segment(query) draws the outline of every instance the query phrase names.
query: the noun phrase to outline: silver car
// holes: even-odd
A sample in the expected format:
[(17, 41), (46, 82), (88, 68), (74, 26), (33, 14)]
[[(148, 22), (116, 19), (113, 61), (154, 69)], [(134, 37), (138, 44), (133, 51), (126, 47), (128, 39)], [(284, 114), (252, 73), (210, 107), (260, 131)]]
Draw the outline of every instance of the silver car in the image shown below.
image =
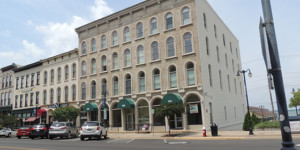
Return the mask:
[(80, 138), (82, 142), (85, 138), (87, 138), (91, 139), (92, 137), (96, 137), (99, 141), (102, 137), (103, 136), (106, 140), (107, 136), (107, 127), (103, 125), (103, 124), (96, 121), (88, 121), (84, 122), (84, 123), (80, 129)]
[(72, 123), (66, 122), (56, 122), (52, 124), (49, 129), (49, 139), (52, 139), (58, 137), (62, 138), (64, 137), (68, 138), (77, 137), (78, 135), (78, 131)]
[(12, 133), (11, 129), (7, 128), (0, 128), (0, 136), (6, 136), (7, 137), (11, 136), (11, 131)]

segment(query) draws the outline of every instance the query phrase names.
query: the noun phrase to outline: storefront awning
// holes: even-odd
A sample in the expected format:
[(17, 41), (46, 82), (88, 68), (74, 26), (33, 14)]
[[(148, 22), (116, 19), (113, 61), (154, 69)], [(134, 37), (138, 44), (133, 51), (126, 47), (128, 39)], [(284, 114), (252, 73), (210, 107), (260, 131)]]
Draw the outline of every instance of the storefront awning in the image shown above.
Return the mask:
[(132, 100), (128, 99), (122, 99), (122, 101), (121, 99), (117, 105), (117, 108), (134, 108), (135, 106)]
[(97, 105), (94, 103), (89, 103), (85, 104), (85, 105), (83, 109), (83, 111), (97, 111), (98, 109)]
[(170, 94), (168, 94), (163, 97), (161, 104), (173, 104), (182, 103), (182, 100), (180, 96), (176, 94), (172, 93)]
[(47, 111), (44, 109), (37, 109), (37, 116), (42, 116), (42, 113)]
[(40, 117), (31, 117), (26, 120), (24, 121), (27, 122), (32, 122), (39, 118)]

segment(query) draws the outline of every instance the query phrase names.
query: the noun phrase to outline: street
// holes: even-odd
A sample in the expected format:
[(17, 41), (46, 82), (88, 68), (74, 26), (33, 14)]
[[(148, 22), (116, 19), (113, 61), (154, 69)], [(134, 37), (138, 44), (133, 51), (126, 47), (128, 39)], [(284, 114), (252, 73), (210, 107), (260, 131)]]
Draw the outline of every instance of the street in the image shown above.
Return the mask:
[[(18, 139), (14, 137), (8, 138), (0, 137), (0, 150), (81, 150), (86, 149), (121, 150), (150, 150), (154, 149), (161, 150), (161, 149), (168, 150), (183, 150), (181, 149), (198, 150), (216, 150), (220, 149), (225, 150), (235, 150), (239, 149), (248, 150), (273, 150), (281, 148), (281, 139), (259, 139), (251, 140), (247, 139), (243, 140), (163, 140), (165, 139), (156, 140), (148, 139), (150, 140), (132, 139), (108, 139), (97, 141), (99, 140), (86, 140), (81, 142), (79, 138), (71, 139), (56, 139), (52, 140), (46, 139), (36, 139), (32, 140), (27, 138)], [(300, 139), (294, 140), (295, 144), (300, 144)]]

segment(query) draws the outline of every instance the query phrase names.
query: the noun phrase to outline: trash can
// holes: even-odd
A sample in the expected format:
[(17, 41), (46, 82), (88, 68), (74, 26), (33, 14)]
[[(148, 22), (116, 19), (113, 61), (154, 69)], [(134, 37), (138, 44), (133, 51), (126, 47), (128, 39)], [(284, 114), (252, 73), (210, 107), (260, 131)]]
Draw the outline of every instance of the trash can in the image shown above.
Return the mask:
[(214, 123), (210, 126), (211, 128), (211, 135), (214, 136), (218, 136), (218, 126)]

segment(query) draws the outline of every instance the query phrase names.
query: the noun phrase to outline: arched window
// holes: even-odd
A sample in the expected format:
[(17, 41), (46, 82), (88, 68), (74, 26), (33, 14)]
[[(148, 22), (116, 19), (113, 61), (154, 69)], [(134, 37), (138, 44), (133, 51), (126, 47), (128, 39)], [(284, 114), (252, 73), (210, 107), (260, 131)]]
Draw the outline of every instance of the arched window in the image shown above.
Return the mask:
[(51, 73), (51, 83), (54, 83), (54, 70), (52, 68)]
[(58, 75), (57, 73), (58, 77), (57, 81), (58, 79), (58, 82), (61, 82), (61, 75), (62, 73), (61, 68), (58, 68)]
[(118, 77), (114, 77), (113, 80), (113, 93), (114, 95), (118, 95), (119, 92), (118, 91), (119, 88), (118, 83)]
[(76, 78), (76, 70), (77, 72), (76, 64), (73, 64), (72, 67), (72, 78)]
[(167, 14), (165, 20), (166, 18), (166, 30), (170, 30), (170, 29), (174, 28), (173, 21), (173, 17), (172, 13), (169, 13)]
[(194, 68), (194, 64), (191, 62), (189, 62), (186, 66), (187, 81), (187, 85), (190, 86), (195, 85), (195, 77)]
[(125, 62), (124, 63), (125, 67), (127, 67), (131, 66), (131, 57), (130, 50), (128, 49), (126, 49), (124, 53), (125, 57)]
[(151, 34), (156, 34), (158, 32), (157, 25), (157, 19), (156, 18), (152, 18), (150, 22), (151, 30)]
[(65, 93), (65, 102), (67, 103), (69, 100), (69, 88), (66, 86), (64, 90), (65, 90), (64, 95)]
[(211, 65), (209, 63), (208, 68), (209, 77), (209, 81), (211, 88), (213, 86), (212, 75)]
[(207, 55), (211, 54), (210, 53), (209, 50), (209, 41), (207, 36), (206, 38), (206, 47)]
[(207, 23), (206, 14), (204, 12), (203, 15), (204, 27), (207, 28)]
[(50, 91), (50, 104), (54, 104), (54, 90), (52, 88)]
[(136, 63), (141, 64), (145, 63), (144, 56), (144, 48), (141, 44), (139, 47), (138, 45), (137, 54), (138, 58), (137, 59), (138, 62)]
[(118, 54), (115, 52), (113, 55), (113, 63), (112, 61), (113, 65), (113, 70), (116, 69), (118, 69)]
[(12, 86), (12, 76), (10, 76), (9, 81), (9, 87)]
[(82, 52), (82, 55), (86, 54), (86, 42), (84, 42), (86, 41), (82, 42), (81, 48)]
[(61, 88), (58, 88), (57, 93), (57, 102), (60, 103), (61, 103)]
[(103, 78), (101, 82), (102, 86), (102, 91), (100, 92), (107, 92), (107, 81), (104, 77), (104, 80)]
[(94, 37), (91, 41), (91, 52), (95, 52), (96, 50), (96, 41)]
[(160, 82), (160, 70), (158, 69), (154, 69), (153, 74), (153, 80), (154, 90), (160, 90), (161, 89)]
[(91, 61), (91, 74), (96, 74), (96, 60), (94, 57)]
[(124, 42), (129, 42), (130, 40), (130, 31), (129, 27), (125, 27), (124, 30), (124, 34), (123, 32), (124, 38)]
[(81, 76), (86, 76), (86, 62), (84, 60), (81, 64)]
[(190, 9), (187, 7), (185, 7), (182, 11), (182, 24), (185, 25), (190, 23), (191, 22), (190, 17)]
[(153, 41), (151, 45), (152, 53), (152, 60), (155, 61), (153, 60), (158, 60), (159, 58), (159, 53), (158, 42), (154, 41), (154, 43)]
[(114, 46), (118, 45), (118, 36), (117, 31), (114, 31), (112, 34), (112, 45)]
[(68, 80), (69, 78), (69, 66), (65, 66), (65, 80)]
[(91, 99), (95, 99), (96, 97), (96, 83), (97, 82), (93, 81), (91, 83)]
[(140, 101), (139, 101), (137, 105), (138, 113), (138, 118), (139, 122), (137, 122), (141, 125), (145, 123), (149, 123), (149, 105), (147, 101), (146, 100), (142, 100)]
[(107, 71), (107, 62), (106, 57), (104, 54), (101, 59), (101, 66), (102, 72)]
[(136, 34), (137, 38), (139, 38), (143, 37), (143, 24), (140, 22), (139, 22), (136, 27), (137, 32), (136, 30), (137, 34), (137, 36)]
[(75, 101), (76, 99), (76, 85), (73, 85), (72, 88), (72, 100)]
[(167, 48), (168, 52), (166, 53), (168, 53), (168, 57), (170, 57), (175, 56), (175, 52), (174, 39), (173, 37), (169, 37), (167, 40)]
[(176, 67), (174, 66), (170, 66), (169, 69), (169, 84), (170, 88), (177, 88), (177, 82), (176, 71)]
[(82, 100), (86, 100), (86, 84), (84, 81), (81, 85), (81, 96)]
[(101, 40), (101, 49), (103, 49), (107, 48), (107, 40), (106, 35), (102, 35)]
[(184, 43), (184, 47), (185, 53), (191, 53), (193, 51), (192, 42), (192, 34), (189, 32), (188, 32), (184, 34), (183, 37)]
[(44, 84), (47, 84), (47, 71), (45, 71), (44, 74)]
[(47, 91), (45, 89), (43, 92), (43, 104), (46, 105), (47, 103)]
[(138, 74), (139, 78), (139, 92), (142, 93), (140, 92), (145, 92), (145, 73), (143, 72), (141, 72)]
[(220, 69), (219, 71), (219, 75), (220, 87), (221, 91), (223, 87), (222, 82), (222, 74)]
[(125, 77), (125, 88), (126, 94), (131, 94), (131, 75), (129, 74), (128, 73)]

